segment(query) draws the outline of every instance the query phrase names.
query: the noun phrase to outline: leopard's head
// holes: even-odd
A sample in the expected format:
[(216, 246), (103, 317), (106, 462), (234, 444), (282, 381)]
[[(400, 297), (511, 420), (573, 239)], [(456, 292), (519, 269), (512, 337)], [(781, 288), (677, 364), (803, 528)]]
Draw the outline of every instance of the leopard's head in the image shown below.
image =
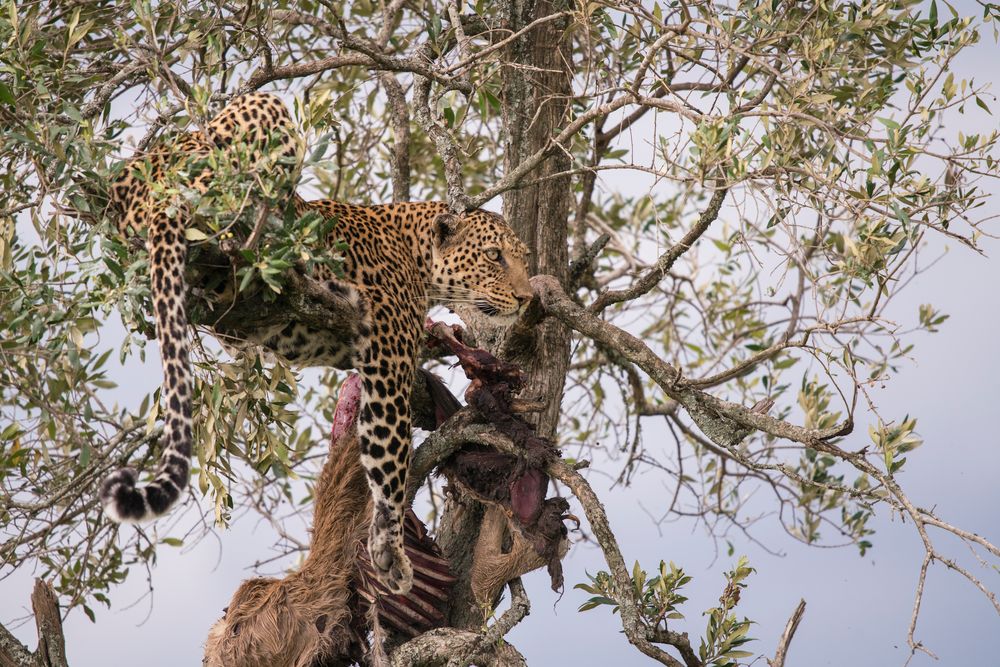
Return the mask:
[(433, 301), (450, 305), (467, 304), (495, 319), (512, 322), (533, 296), (527, 269), (528, 250), (501, 216), (487, 211), (475, 210), (461, 215), (446, 212), (438, 215), (433, 224), (434, 246), (432, 280), (430, 295)]

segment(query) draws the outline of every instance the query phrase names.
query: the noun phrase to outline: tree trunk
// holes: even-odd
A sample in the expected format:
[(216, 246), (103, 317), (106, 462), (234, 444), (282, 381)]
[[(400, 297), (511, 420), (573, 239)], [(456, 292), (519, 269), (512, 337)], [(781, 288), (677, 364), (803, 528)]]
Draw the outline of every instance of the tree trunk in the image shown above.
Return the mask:
[[(567, 115), (571, 91), (570, 53), (564, 39), (565, 23), (557, 20), (529, 33), (509, 46), (509, 60), (527, 67), (506, 67), (503, 77), (502, 116), (504, 131), (504, 168), (508, 174), (529, 155), (546, 146)], [(558, 153), (544, 161), (529, 179), (536, 182), (504, 195), (503, 210), (506, 219), (531, 250), (529, 272), (552, 274), (564, 282), (568, 272), (567, 232), (571, 206), (571, 177), (545, 178), (568, 169), (571, 163), (563, 153)], [(538, 414), (536, 426), (540, 435), (555, 439), (570, 353), (570, 330), (553, 318), (533, 330), (532, 335), (509, 360), (521, 366), (529, 378), (521, 395), (546, 402), (546, 409)], [(453, 590), (450, 626), (475, 630), (483, 625), (483, 611), (476, 606), (468, 582), (473, 549), (483, 515), (483, 507), (473, 499), (451, 499), (446, 503), (438, 541), (459, 579)], [(515, 32), (535, 19), (556, 12), (564, 4), (556, 0), (514, 0), (505, 6), (507, 27)], [(469, 311), (459, 310), (481, 346), (500, 356), (505, 342), (503, 332)]]
[[(571, 56), (565, 34), (565, 21), (555, 21), (530, 32), (511, 46), (509, 61), (528, 67), (505, 67), (502, 106), (505, 135), (504, 167), (508, 174), (528, 156), (545, 147), (565, 122), (572, 93)], [(532, 275), (541, 273), (555, 276), (565, 285), (568, 272), (568, 223), (571, 207), (571, 178), (567, 175), (551, 178), (554, 174), (567, 172), (571, 166), (569, 156), (560, 150), (544, 161), (529, 180), (535, 182), (508, 193), (504, 199), (503, 214), (532, 252), (529, 269)], [(535, 339), (512, 360), (529, 374), (524, 396), (546, 401), (547, 407), (539, 416), (537, 425), (540, 435), (555, 439), (570, 354), (570, 331), (553, 318), (545, 321), (536, 330)], [(560, 0), (514, 0), (510, 5), (510, 30), (517, 31), (535, 19), (561, 11), (565, 3)]]

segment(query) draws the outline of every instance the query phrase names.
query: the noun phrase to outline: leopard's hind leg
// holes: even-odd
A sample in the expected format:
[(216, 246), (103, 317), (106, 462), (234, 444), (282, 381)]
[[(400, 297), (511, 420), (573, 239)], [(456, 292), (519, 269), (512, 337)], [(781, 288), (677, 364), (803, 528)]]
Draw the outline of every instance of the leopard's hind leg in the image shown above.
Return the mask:
[[(171, 148), (155, 153), (153, 168), (142, 177), (144, 159), (135, 159), (112, 190), (116, 205), (123, 214), (122, 231), (146, 226), (151, 278), (151, 291), (164, 378), (161, 392), (164, 408), (163, 450), (153, 480), (147, 485), (137, 487), (137, 472), (130, 468), (119, 469), (105, 479), (100, 490), (100, 499), (107, 515), (116, 522), (138, 523), (162, 516), (175, 504), (188, 484), (193, 439), (191, 409), (192, 384), (189, 357), (188, 323), (185, 306), (187, 295), (184, 273), (187, 250), (185, 233), (190, 220), (189, 207), (165, 199), (145, 182), (145, 176), (154, 181), (185, 174), (172, 167), (186, 167), (190, 157), (207, 154), (213, 146), (225, 148), (248, 147), (254, 163), (263, 167), (266, 173), (275, 164), (281, 170), (295, 170), (293, 158), (298, 153), (299, 139), (287, 109), (278, 97), (255, 92), (237, 99), (219, 113), (202, 132), (189, 133)], [(208, 190), (214, 174), (205, 167), (183, 183), (203, 193)]]

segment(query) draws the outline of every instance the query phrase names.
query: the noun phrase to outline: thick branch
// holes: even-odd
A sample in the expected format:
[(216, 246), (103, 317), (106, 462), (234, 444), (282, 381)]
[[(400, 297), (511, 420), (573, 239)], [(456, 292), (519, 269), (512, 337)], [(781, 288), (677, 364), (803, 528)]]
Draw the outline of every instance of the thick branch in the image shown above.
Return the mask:
[[(324, 331), (326, 335), (337, 337), (340, 344), (351, 347), (361, 315), (356, 306), (344, 295), (330, 291), (320, 282), (296, 269), (290, 269), (285, 275), (285, 281), (281, 294), (238, 293), (234, 301), (223, 301), (211, 304), (206, 311), (203, 302), (194, 302), (189, 309), (193, 325), (207, 325), (220, 335), (243, 339), (250, 332), (295, 321)], [(226, 285), (230, 282), (233, 270), (227, 257), (217, 249), (203, 246), (197, 259), (191, 266), (190, 284), (195, 287), (216, 284)]]
[(681, 633), (662, 628), (654, 628), (649, 635), (652, 642), (670, 645), (676, 648), (683, 658), (686, 667), (703, 667), (703, 663), (699, 659), (691, 645), (687, 633)]
[[(390, 659), (391, 667), (408, 667), (414, 665), (420, 665), (424, 667), (444, 667), (456, 655), (470, 651), (476, 651), (482, 637), (479, 633), (449, 628), (440, 628), (420, 635), (402, 645), (392, 652)], [(527, 664), (523, 656), (512, 646), (504, 642), (478, 651), (473, 657), (475, 664), (485, 667), (521, 667)]]
[(422, 485), (430, 473), (439, 465), (450, 457), (478, 431), (471, 423), (471, 411), (464, 408), (450, 418), (436, 430), (431, 433), (413, 453), (407, 470), (407, 502), (409, 502)]
[(425, 134), (433, 140), (438, 154), (443, 161), (447, 187), (447, 198), (450, 208), (458, 214), (477, 206), (472, 204), (464, 189), (461, 162), (459, 155), (460, 151), (457, 144), (446, 128), (441, 125), (433, 116), (430, 100), (431, 80), (425, 77), (419, 77), (415, 79), (413, 101), (413, 112), (416, 120)]
[(386, 93), (393, 135), (393, 147), (390, 159), (390, 165), (394, 202), (404, 202), (410, 200), (410, 120), (406, 97), (402, 86), (394, 75), (388, 72), (380, 72), (379, 81)]
[(34, 667), (35, 663), (33, 654), (8, 630), (2, 625), (0, 625), (0, 667)]
[(764, 413), (718, 398), (687, 385), (676, 368), (661, 359), (643, 342), (627, 332), (591, 314), (570, 300), (554, 277), (548, 276), (535, 276), (532, 281), (546, 311), (583, 335), (616, 349), (626, 358), (647, 373), (666, 395), (682, 404), (700, 429), (715, 443), (725, 447), (735, 445), (756, 429), (778, 437), (802, 443), (819, 450), (833, 452), (843, 459), (852, 459), (856, 457), (827, 443), (828, 439), (849, 433), (853, 425), (848, 421), (827, 429), (808, 429), (771, 417)]
[(489, 655), (491, 647), (499, 647), (503, 645), (503, 638), (508, 633), (522, 620), (530, 613), (530, 602), (520, 578), (512, 579), (508, 584), (511, 595), (510, 607), (491, 625), (483, 631), (478, 642), (463, 653), (455, 656), (448, 662), (447, 667), (466, 667), (474, 661), (477, 655)]

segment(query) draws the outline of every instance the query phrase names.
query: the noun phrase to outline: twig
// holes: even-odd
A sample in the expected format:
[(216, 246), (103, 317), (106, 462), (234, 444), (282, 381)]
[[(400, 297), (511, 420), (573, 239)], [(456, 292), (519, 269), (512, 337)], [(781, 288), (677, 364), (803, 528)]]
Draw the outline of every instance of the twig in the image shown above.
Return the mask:
[(688, 251), (707, 230), (717, 217), (729, 188), (723, 187), (714, 193), (707, 207), (696, 223), (685, 235), (657, 260), (653, 267), (648, 271), (631, 287), (625, 290), (609, 290), (602, 292), (588, 310), (592, 313), (600, 313), (609, 305), (637, 298), (647, 293), (665, 277), (679, 257)]
[(918, 618), (923, 597), (928, 568), (933, 558), (932, 553), (926, 552), (920, 568), (920, 569), (913, 608), (907, 636), (907, 642), (911, 650), (910, 658), (907, 660), (907, 664), (918, 651), (922, 652), (937, 660), (937, 656), (927, 648), (920, 642), (916, 641), (914, 637)]

